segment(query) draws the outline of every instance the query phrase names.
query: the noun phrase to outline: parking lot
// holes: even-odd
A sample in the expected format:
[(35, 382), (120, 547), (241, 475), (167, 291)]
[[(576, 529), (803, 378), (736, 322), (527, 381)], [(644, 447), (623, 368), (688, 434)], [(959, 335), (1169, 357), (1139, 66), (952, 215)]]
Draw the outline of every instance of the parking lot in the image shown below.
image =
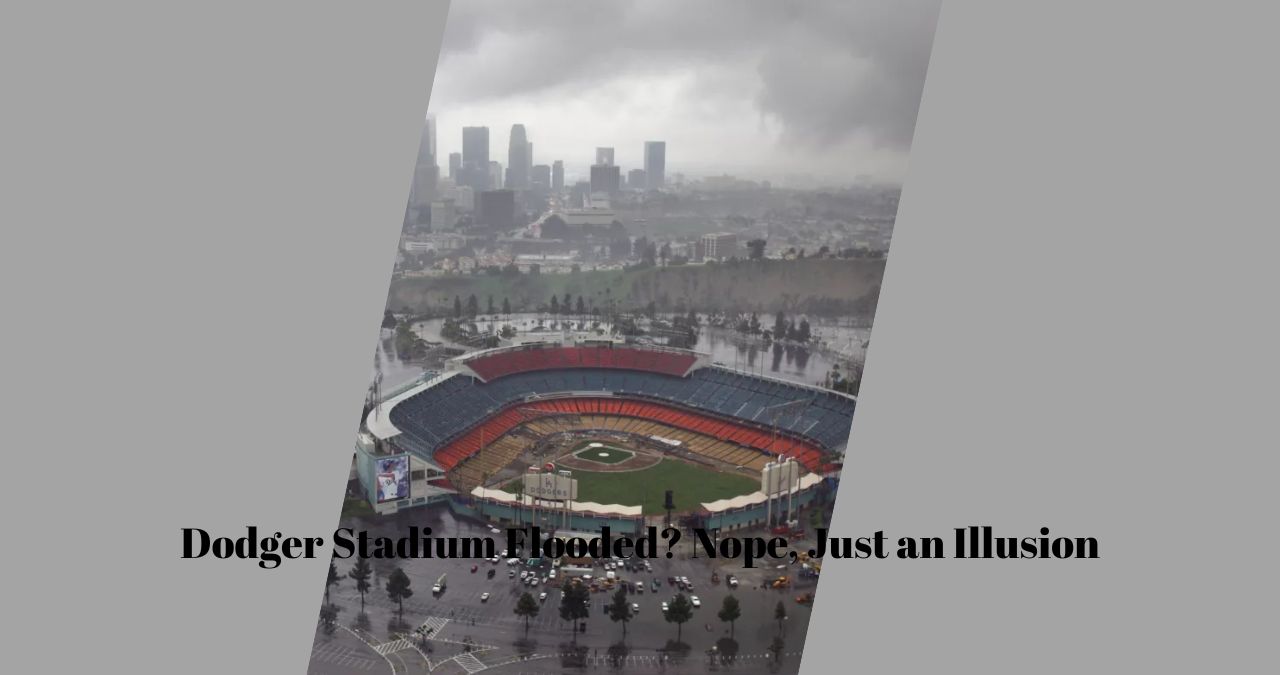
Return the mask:
[[(458, 659), (448, 666), (465, 664), (467, 673), (495, 667), (536, 673), (541, 666), (557, 671), (544, 662), (569, 652), (587, 659), (620, 655), (637, 669), (652, 666), (701, 672), (708, 650), (733, 645), (743, 663), (766, 653), (780, 626), (774, 619), (775, 606), (781, 600), (788, 616), (781, 627), (787, 654), (801, 651), (811, 609), (794, 601), (797, 595), (813, 590), (814, 580), (805, 580), (781, 590), (761, 588), (762, 581), (784, 575), (797, 578), (790, 570), (715, 568), (706, 558), (690, 558), (691, 549), (677, 545), (673, 559), (652, 559), (647, 570), (642, 561), (596, 561), (587, 572), (599, 590), (590, 594), (590, 610), (585, 631), (574, 635), (570, 624), (560, 619), (561, 585), (567, 572), (547, 560), (532, 568), (526, 561), (412, 559), (408, 560), (371, 560), (375, 573), (365, 600), (365, 618), (360, 620), (360, 598), (347, 574), (352, 561), (337, 561), (342, 582), (330, 592), (332, 601), (340, 607), (339, 624), (358, 628), (373, 644), (390, 643), (407, 635), (436, 666), (457, 647)], [(454, 536), (493, 536), (501, 551), (502, 537), (489, 533), (487, 525), (456, 520), (448, 510), (437, 509), (377, 520), (374, 525), (351, 523), (389, 537), (410, 524), (426, 525)], [(660, 606), (680, 592), (680, 577), (688, 579), (685, 596), (699, 598), (692, 617), (679, 631), (684, 648), (674, 650), (678, 627), (664, 619)], [(630, 585), (629, 601), (638, 607), (628, 626), (624, 649), (622, 624), (608, 619), (604, 609), (625, 580)], [(410, 577), (413, 596), (404, 601), (404, 626), (395, 621), (397, 606), (385, 593), (386, 578), (398, 566)], [(722, 642), (730, 637), (730, 626), (716, 618), (725, 597), (732, 594), (739, 599), (741, 614), (733, 629), (733, 643)], [(540, 612), (527, 623), (512, 611), (525, 591), (540, 601)], [(729, 572), (740, 577), (736, 590), (726, 583)], [(439, 594), (431, 591), (443, 574), (445, 583)], [(426, 640), (412, 634), (412, 630), (423, 626)], [(719, 584), (711, 581), (714, 572), (719, 572)], [(605, 590), (611, 573), (613, 590)]]

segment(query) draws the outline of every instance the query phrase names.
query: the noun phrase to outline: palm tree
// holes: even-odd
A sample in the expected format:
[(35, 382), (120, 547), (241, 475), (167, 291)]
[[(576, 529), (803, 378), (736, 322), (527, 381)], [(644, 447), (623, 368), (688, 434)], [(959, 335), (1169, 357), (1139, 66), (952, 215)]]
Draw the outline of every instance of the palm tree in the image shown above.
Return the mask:
[(330, 588), (340, 583), (341, 578), (338, 573), (336, 568), (335, 559), (331, 557), (331, 558), (325, 592), (325, 602), (330, 603)]

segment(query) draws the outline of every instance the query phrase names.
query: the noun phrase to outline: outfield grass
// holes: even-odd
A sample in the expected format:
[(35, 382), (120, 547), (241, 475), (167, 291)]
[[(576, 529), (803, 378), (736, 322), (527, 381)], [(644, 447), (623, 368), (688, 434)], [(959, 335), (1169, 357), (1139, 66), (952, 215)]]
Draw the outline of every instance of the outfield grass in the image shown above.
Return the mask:
[(574, 471), (574, 477), (579, 480), (578, 500), (605, 504), (640, 505), (645, 515), (664, 514), (664, 492), (669, 489), (674, 491), (675, 512), (693, 511), (701, 503), (748, 494), (759, 490), (759, 479), (714, 471), (676, 460), (665, 459), (652, 467), (638, 471), (610, 473)]

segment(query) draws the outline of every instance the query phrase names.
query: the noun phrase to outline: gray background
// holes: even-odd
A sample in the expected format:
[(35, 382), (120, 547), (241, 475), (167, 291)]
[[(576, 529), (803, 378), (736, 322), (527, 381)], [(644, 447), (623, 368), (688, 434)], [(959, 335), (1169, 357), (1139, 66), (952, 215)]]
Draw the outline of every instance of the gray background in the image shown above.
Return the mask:
[[(1251, 9), (1063, 3), (1033, 7), (1012, 3), (944, 6), (837, 514), (840, 534), (947, 535), (952, 527), (984, 523), (1021, 537), (1046, 524), (1059, 534), (1100, 538), (1101, 561), (850, 561), (830, 564), (820, 587), (804, 672), (831, 672), (833, 664), (876, 672), (1060, 672), (1257, 672), (1274, 670), (1274, 536), (1275, 242), (1274, 19)], [(300, 2), (175, 8), (162, 3), (57, 10), (7, 4), (0, 26), (6, 96), (2, 142), (5, 431), (5, 660), (15, 672), (303, 672), (326, 568), (322, 558), (264, 571), (247, 561), (179, 561), (179, 527), (194, 525), (229, 535), (248, 524), (299, 535), (327, 535), (335, 522), (442, 27), (443, 3), (352, 5)]]

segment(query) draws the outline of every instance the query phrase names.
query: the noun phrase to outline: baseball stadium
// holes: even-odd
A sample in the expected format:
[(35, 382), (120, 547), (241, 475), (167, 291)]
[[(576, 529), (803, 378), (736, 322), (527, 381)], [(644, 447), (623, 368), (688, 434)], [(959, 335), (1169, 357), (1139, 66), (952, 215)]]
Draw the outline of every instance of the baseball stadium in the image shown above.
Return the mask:
[(385, 514), (429, 504), (447, 503), (460, 513), (503, 525), (528, 524), (591, 531), (607, 524), (617, 532), (634, 532), (648, 524), (693, 518), (724, 529), (785, 524), (838, 476), (851, 428), (855, 399), (845, 394), (715, 365), (706, 354), (666, 347), (607, 341), (533, 343), (471, 352), (450, 360), (444, 369), (367, 407), (357, 444), (355, 470), (362, 490), (376, 513)]

